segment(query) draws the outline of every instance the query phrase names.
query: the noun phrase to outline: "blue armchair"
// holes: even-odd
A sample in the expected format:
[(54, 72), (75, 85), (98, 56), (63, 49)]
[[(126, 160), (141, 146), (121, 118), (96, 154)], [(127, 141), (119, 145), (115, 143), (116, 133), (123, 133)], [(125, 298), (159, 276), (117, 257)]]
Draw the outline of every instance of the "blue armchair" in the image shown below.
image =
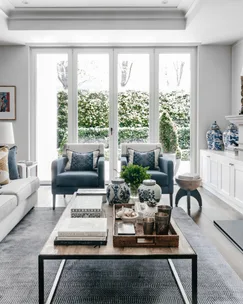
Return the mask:
[[(75, 144), (71, 143), (65, 145), (63, 157), (58, 158), (52, 162), (52, 185), (53, 205), (53, 209), (55, 209), (56, 195), (61, 194), (65, 196), (67, 194), (72, 194), (80, 188), (105, 188), (105, 169), (104, 148), (104, 144)], [(97, 168), (87, 171), (65, 171), (65, 167), (68, 161), (68, 158), (66, 154), (66, 149), (68, 149), (80, 153), (85, 153), (97, 150), (100, 152), (97, 162)]]
[[(151, 175), (151, 179), (157, 180), (156, 181), (156, 183), (161, 187), (162, 193), (163, 194), (169, 194), (170, 198), (170, 205), (173, 206), (173, 202), (174, 182), (173, 178), (174, 176), (174, 168), (173, 161), (169, 160), (165, 158), (161, 155), (159, 155), (158, 160), (158, 169), (150, 170), (146, 172)], [(128, 159), (128, 149), (132, 149), (136, 151), (143, 152), (145, 152), (153, 150), (159, 148), (161, 149), (161, 144), (159, 143), (124, 143), (122, 144), (121, 145), (121, 167), (123, 166), (127, 166), (129, 160)]]

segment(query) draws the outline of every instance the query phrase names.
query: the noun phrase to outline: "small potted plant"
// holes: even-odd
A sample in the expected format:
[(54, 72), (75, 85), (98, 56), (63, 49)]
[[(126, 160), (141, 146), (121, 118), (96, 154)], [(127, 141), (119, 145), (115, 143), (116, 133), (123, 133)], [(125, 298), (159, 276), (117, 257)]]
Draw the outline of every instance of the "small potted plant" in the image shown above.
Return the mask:
[(130, 164), (126, 166), (123, 166), (120, 175), (125, 181), (129, 186), (131, 191), (131, 196), (137, 196), (138, 188), (143, 181), (143, 180), (148, 179), (150, 179), (151, 175), (147, 173), (148, 167), (143, 167), (138, 165)]

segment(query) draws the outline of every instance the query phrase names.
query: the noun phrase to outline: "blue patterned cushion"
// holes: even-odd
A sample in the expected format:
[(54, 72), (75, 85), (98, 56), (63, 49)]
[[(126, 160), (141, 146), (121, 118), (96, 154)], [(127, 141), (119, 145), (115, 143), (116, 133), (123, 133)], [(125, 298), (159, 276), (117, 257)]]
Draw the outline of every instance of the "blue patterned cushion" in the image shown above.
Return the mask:
[(68, 161), (65, 168), (65, 171), (91, 171), (96, 169), (97, 165), (98, 158), (99, 154), (99, 150), (94, 151), (90, 152), (82, 153), (77, 152), (67, 149), (66, 151), (67, 153)]
[(16, 158), (17, 150), (17, 146), (14, 146), (9, 149), (8, 159), (9, 173), (10, 180), (18, 179), (19, 177), (19, 175), (18, 171)]
[(128, 163), (130, 164), (134, 164), (139, 165), (143, 167), (149, 167), (150, 170), (153, 170), (158, 169), (158, 160), (160, 153), (160, 148), (158, 148), (154, 150), (144, 152), (136, 151), (130, 148), (128, 150)]
[(134, 153), (133, 164), (142, 166), (143, 167), (149, 167), (149, 169), (154, 169), (155, 167), (155, 158), (154, 153), (153, 151), (149, 152), (138, 152), (134, 151)]

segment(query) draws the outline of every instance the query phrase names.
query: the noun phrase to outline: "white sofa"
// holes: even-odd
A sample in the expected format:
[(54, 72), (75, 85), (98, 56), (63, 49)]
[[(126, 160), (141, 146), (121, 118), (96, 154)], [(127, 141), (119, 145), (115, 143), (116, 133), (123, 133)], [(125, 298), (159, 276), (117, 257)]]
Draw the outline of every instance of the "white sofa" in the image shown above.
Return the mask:
[(4, 239), (7, 234), (11, 231), (26, 214), (33, 208), (37, 201), (37, 191), (40, 185), (38, 177), (30, 177), (26, 178), (22, 178), (10, 181), (10, 183), (1, 187), (0, 192), (0, 242)]

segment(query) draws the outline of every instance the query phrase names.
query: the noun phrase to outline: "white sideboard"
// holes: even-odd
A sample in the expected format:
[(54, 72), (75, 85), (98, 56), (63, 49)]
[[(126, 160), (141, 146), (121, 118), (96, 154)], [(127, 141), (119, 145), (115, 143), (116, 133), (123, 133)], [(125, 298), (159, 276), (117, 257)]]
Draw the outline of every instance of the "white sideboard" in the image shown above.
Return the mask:
[(229, 152), (208, 150), (200, 150), (200, 173), (202, 180), (202, 186), (233, 207), (242, 213), (243, 213), (243, 161), (239, 159), (239, 157), (235, 156), (233, 152)]

